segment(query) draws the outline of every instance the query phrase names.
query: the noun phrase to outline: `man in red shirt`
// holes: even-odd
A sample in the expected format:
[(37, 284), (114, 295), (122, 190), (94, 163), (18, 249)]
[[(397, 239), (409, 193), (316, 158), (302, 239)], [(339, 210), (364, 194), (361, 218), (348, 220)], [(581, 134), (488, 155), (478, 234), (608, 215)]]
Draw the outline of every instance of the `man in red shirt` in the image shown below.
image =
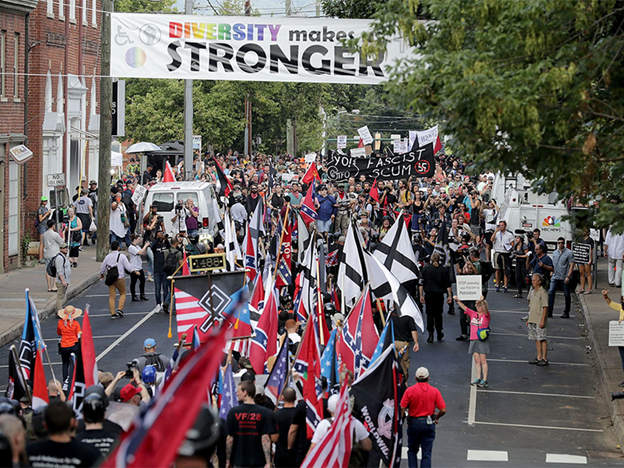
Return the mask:
[(446, 413), (446, 405), (438, 389), (429, 385), (429, 372), (427, 368), (421, 367), (416, 370), (416, 383), (406, 390), (401, 401), (402, 414), (408, 411), (408, 426), (407, 430), (408, 440), (408, 467), (413, 468), (418, 468), (417, 455), (419, 448), (422, 448), (421, 468), (431, 468), (431, 460), (432, 448), (435, 437), (435, 426), (440, 418)]

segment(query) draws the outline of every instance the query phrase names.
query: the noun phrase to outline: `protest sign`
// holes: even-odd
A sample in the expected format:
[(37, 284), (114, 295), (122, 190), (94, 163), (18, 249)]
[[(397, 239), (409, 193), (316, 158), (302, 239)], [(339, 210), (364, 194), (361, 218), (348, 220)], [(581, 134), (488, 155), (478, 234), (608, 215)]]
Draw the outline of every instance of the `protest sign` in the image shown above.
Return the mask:
[(337, 148), (340, 149), (345, 149), (347, 146), (347, 135), (339, 135), (337, 138)]
[(475, 301), (480, 299), (482, 295), (481, 275), (459, 275), (456, 277), (457, 293), (458, 298), (463, 301)]
[(364, 144), (367, 145), (371, 144), (374, 140), (367, 126), (364, 126), (358, 129), (358, 133)]
[(618, 321), (609, 321), (609, 346), (624, 346), (624, 321), (621, 325)]
[(349, 39), (361, 37), (364, 32), (371, 30), (372, 21), (357, 19), (249, 17), (199, 16), (172, 14), (146, 14), (111, 12), (111, 76), (118, 77), (226, 80), (369, 84), (378, 84), (388, 80), (389, 70), (397, 61), (414, 55), (411, 48), (402, 40), (389, 41), (384, 52), (377, 56), (368, 56), (358, 51), (353, 52), (343, 42)]
[(139, 206), (145, 196), (145, 195), (147, 191), (145, 187), (141, 185), (137, 185), (134, 192), (132, 196), (132, 200), (135, 205)]
[(418, 148), (416, 141), (412, 150), (404, 154), (394, 154), (391, 147), (386, 146), (383, 151), (386, 156), (372, 156), (368, 158), (362, 158), (357, 155), (365, 155), (365, 148), (352, 149), (350, 156), (341, 155), (336, 152), (330, 152), (326, 166), (329, 178), (332, 182), (347, 182), (350, 177), (357, 178), (362, 175), (371, 180), (396, 180), (412, 176), (419, 177), (432, 177), (434, 173), (434, 162), (433, 145), (429, 144), (423, 148)]
[(311, 164), (311, 163), (315, 162), (316, 158), (316, 153), (312, 153), (305, 155), (305, 163)]
[(586, 265), (590, 263), (591, 257), (590, 259), (591, 253), (591, 246), (587, 244), (575, 243), (573, 246), (574, 262), (578, 264)]

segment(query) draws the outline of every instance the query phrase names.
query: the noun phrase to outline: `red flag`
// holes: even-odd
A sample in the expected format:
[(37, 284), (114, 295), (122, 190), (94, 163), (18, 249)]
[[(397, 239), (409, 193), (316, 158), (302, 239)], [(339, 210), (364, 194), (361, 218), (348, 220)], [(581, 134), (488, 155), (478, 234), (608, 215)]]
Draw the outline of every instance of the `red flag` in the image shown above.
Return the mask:
[(349, 464), (349, 460), (352, 448), (353, 440), (353, 419), (351, 415), (351, 411), (349, 399), (349, 388), (348, 379), (345, 379), (340, 392), (333, 423), (325, 434), (312, 450), (308, 453), (301, 466), (303, 468), (325, 466), (323, 467), (346, 468)]
[(259, 313), (261, 313), (264, 306), (264, 301), (265, 293), (263, 281), (261, 272), (258, 272), (255, 283), (256, 283), (254, 289), (250, 303), (250, 306), (255, 309)]
[(163, 176), (162, 182), (175, 182), (176, 180), (173, 170), (170, 165), (168, 161), (166, 163), (165, 170)]
[(291, 256), (292, 228), (288, 218), (284, 220), (284, 231), (280, 248), (279, 262), (277, 266), (278, 270), (275, 286), (277, 287), (288, 286), (292, 283)]
[(303, 177), (302, 180), (303, 183), (311, 183), (314, 179), (321, 183), (321, 179), (316, 166), (315, 162), (312, 162)]
[(379, 340), (379, 336), (373, 320), (371, 300), (368, 286), (366, 286), (355, 305), (346, 319), (342, 332), (343, 336), (340, 351), (342, 362), (353, 372), (356, 377), (365, 371), (374, 353), (377, 344)]
[(167, 383), (160, 394), (156, 396), (142, 413), (136, 417), (128, 431), (124, 434), (118, 446), (108, 457), (101, 466), (111, 468), (120, 466), (131, 467), (160, 466), (169, 466), (177, 456), (178, 449), (195, 420), (202, 404), (207, 401), (207, 389), (216, 374), (221, 358), (228, 326), (221, 326), (216, 335), (210, 336), (207, 342), (200, 346), (198, 350), (192, 352), (178, 371)]
[(369, 192), (369, 196), (376, 201), (379, 202), (379, 193), (377, 183), (377, 179), (375, 179), (373, 184)]
[(247, 225), (247, 234), (245, 238), (244, 246), (245, 250), (245, 265), (247, 274), (249, 281), (253, 282), (258, 272), (256, 259), (257, 257), (251, 232), (251, 228), (249, 222)]
[(33, 410), (43, 407), (49, 404), (49, 399), (45, 373), (43, 365), (43, 350), (39, 350), (36, 354), (32, 394), (32, 406)]
[(362, 138), (360, 138), (358, 144), (357, 148), (364, 148), (364, 146), (365, 146)]
[(182, 274), (183, 276), (187, 276), (191, 275), (190, 268), (189, 270), (189, 265), (187, 259), (186, 249), (184, 249), (183, 252), (183, 257)]
[(88, 312), (88, 308), (85, 308), (82, 330), (81, 347), (83, 369), (84, 373), (85, 385), (87, 387), (94, 385), (98, 382), (98, 372), (91, 325)]
[(307, 407), (306, 416), (307, 438), (311, 439), (315, 429), (318, 424), (323, 418), (323, 413), (322, 390), (320, 383), (321, 376), (320, 361), (320, 356), (318, 344), (313, 326), (306, 326), (303, 338), (300, 344), (298, 356), (293, 367), (299, 376), (303, 381), (303, 397)]
[(315, 205), (314, 200), (314, 180), (309, 187), (305, 197), (304, 197), (300, 211), (301, 216), (307, 227), (311, 222), (317, 220), (317, 214)]
[(231, 183), (225, 174), (222, 167), (216, 159), (217, 158), (212, 158), (212, 160), (215, 164), (215, 167), (220, 185), (220, 193), (221, 193), (228, 197), (233, 188)]
[[(269, 357), (274, 356), (277, 352), (278, 322), (278, 312), (277, 299), (274, 292), (273, 284), (267, 284), (268, 296), (265, 301), (265, 305), (255, 330), (255, 335), (251, 342), (249, 357), (254, 370), (258, 374), (263, 374), (265, 371), (265, 365)], [(272, 283), (270, 279), (268, 283)]]

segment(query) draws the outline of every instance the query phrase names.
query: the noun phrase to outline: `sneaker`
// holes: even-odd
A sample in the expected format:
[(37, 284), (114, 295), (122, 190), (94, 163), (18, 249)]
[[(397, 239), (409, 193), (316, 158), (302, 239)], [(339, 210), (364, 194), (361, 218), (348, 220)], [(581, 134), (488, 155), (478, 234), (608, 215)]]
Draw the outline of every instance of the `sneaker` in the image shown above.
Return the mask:
[(524, 322), (528, 321), (529, 317), (529, 315), (528, 315), (521, 317), (521, 321), (526, 321)]
[(495, 288), (495, 292), (500, 292), (500, 288), (498, 286)]
[(624, 387), (624, 381), (619, 384), (617, 385), (620, 387)]
[(117, 314), (113, 314), (112, 316), (111, 314), (111, 319), (116, 319), (118, 318)]
[(584, 289), (580, 289), (579, 292), (579, 294), (584, 294), (585, 292), (585, 290)]
[(456, 341), (466, 341), (467, 339), (468, 338), (464, 335), (460, 335), (460, 336), (456, 338)]
[(83, 247), (81, 246), (79, 246), (79, 251), (83, 251)]
[(529, 363), (527, 364), (536, 365), (541, 361), (536, 358), (527, 362)]
[(540, 360), (537, 364), (537, 366), (548, 366), (549, 364), (548, 360)]
[(488, 381), (483, 379), (476, 385), (480, 388), (488, 388), (489, 386)]
[(148, 276), (147, 279), (147, 281), (152, 282), (154, 282), (154, 280), (152, 276)]
[(565, 319), (570, 318), (570, 315), (568, 314), (564, 314), (560, 316), (560, 318), (564, 318)]
[(124, 315), (124, 314), (123, 310), (118, 310), (116, 314), (119, 317), (123, 317)]
[(511, 296), (514, 298), (521, 298), (522, 300), (523, 296), (522, 294), (518, 294)]
[(503, 287), (503, 291), (504, 293), (508, 293), (508, 288), (507, 287)]
[(477, 386), (482, 382), (482, 380), (478, 378), (476, 379), (472, 382), (471, 383), (472, 386), (478, 385)]
[(439, 342), (443, 341), (444, 334), (445, 333), (441, 332), (437, 334), (437, 341)]
[(584, 294), (587, 295), (588, 295), (592, 294), (592, 290), (586, 290)]

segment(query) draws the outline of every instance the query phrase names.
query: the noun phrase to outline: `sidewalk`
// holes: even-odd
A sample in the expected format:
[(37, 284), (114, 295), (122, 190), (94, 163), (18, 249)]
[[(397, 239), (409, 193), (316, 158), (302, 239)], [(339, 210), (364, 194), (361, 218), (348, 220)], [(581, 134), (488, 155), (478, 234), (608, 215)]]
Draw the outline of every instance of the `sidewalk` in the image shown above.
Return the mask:
[(624, 380), (624, 373), (622, 367), (622, 363), (617, 347), (608, 347), (609, 321), (619, 319), (619, 314), (607, 305), (601, 293), (602, 289), (608, 289), (610, 298), (617, 303), (620, 297), (620, 288), (614, 287), (609, 287), (607, 277), (607, 260), (601, 257), (598, 261), (598, 289), (594, 289), (591, 295), (579, 295), (580, 303), (587, 325), (588, 335), (597, 360), (604, 397), (608, 403), (611, 412), (611, 416), (621, 450), (624, 450), (624, 399), (611, 401), (611, 393), (624, 391), (624, 388), (617, 385)]
[[(0, 348), (21, 335), (23, 328), (26, 308), (25, 297), (25, 289), (29, 288), (31, 296), (35, 304), (40, 320), (55, 313), (56, 293), (48, 292), (45, 277), (45, 265), (38, 264), (33, 268), (21, 268), (0, 276)], [(78, 260), (78, 265), (72, 272), (71, 282), (65, 299), (66, 303), (100, 279), (99, 273), (100, 262), (96, 262), (96, 246), (83, 247)]]

